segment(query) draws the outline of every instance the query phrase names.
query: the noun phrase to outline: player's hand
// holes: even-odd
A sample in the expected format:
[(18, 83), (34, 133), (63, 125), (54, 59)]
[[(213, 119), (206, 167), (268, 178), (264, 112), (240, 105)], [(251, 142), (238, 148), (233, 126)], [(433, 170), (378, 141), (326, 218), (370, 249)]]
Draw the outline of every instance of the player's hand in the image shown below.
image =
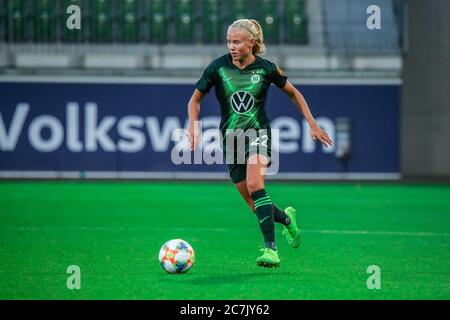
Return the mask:
[(189, 122), (189, 125), (187, 134), (190, 144), (190, 148), (192, 152), (196, 147), (198, 144), (200, 137), (200, 129), (197, 121), (193, 121), (195, 122)]
[(316, 124), (312, 125), (314, 126), (311, 126), (310, 131), (311, 138), (315, 141), (319, 140), (321, 143), (327, 147), (334, 145), (332, 141), (326, 132)]

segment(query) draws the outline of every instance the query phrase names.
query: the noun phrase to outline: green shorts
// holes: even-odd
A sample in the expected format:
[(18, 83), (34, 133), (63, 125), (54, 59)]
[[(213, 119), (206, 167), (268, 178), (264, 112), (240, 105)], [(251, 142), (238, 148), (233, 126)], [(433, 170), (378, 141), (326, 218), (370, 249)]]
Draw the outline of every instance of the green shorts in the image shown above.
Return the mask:
[(238, 134), (228, 139), (223, 139), (222, 144), (224, 160), (233, 183), (238, 183), (246, 179), (247, 164), (249, 157), (256, 154), (265, 156), (269, 161), (270, 165), (271, 151), (271, 136), (270, 129), (266, 129), (264, 130), (259, 130), (253, 131), (251, 135), (244, 135), (246, 133)]

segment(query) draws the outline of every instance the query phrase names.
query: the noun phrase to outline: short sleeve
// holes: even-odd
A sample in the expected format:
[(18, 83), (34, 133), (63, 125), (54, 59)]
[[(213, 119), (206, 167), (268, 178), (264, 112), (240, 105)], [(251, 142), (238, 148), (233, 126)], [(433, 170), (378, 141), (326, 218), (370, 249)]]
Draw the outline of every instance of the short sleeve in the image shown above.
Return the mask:
[(201, 78), (197, 81), (196, 86), (197, 90), (198, 90), (203, 93), (208, 93), (211, 89), (216, 83), (217, 79), (217, 73), (216, 69), (212, 63), (205, 69), (203, 73)]
[(282, 88), (284, 87), (287, 81), (287, 76), (285, 72), (279, 66), (275, 64), (272, 64), (273, 68), (271, 80), (277, 87)]

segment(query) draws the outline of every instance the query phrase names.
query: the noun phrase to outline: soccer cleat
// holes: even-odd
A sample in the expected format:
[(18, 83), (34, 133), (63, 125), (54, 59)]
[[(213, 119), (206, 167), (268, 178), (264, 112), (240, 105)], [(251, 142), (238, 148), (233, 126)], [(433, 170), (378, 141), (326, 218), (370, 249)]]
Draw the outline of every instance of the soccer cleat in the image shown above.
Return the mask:
[(277, 251), (270, 248), (265, 248), (260, 250), (264, 252), (262, 256), (257, 258), (256, 261), (258, 266), (269, 268), (275, 268), (279, 267), (280, 263), (280, 259), (279, 259)]
[(298, 248), (300, 244), (301, 240), (301, 233), (297, 225), (296, 220), (296, 211), (293, 207), (289, 207), (284, 210), (284, 211), (291, 221), (291, 222), (288, 226), (284, 226), (284, 230), (283, 230), (282, 234), (286, 236), (286, 239), (289, 245), (294, 248)]

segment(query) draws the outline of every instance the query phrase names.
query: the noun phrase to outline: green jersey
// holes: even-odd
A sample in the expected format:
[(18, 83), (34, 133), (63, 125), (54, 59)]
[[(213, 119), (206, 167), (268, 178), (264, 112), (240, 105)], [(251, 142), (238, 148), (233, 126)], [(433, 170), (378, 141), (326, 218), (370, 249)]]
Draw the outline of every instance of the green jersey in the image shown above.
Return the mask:
[(270, 124), (265, 109), (265, 104), (269, 87), (272, 82), (282, 89), (286, 85), (287, 78), (284, 72), (275, 64), (258, 56), (254, 62), (241, 70), (232, 63), (232, 59), (230, 54), (226, 54), (210, 63), (197, 83), (196, 88), (203, 93), (208, 93), (214, 85), (215, 91), (221, 110), (221, 118), (220, 129), (224, 137), (227, 129), (266, 129), (270, 130)]

